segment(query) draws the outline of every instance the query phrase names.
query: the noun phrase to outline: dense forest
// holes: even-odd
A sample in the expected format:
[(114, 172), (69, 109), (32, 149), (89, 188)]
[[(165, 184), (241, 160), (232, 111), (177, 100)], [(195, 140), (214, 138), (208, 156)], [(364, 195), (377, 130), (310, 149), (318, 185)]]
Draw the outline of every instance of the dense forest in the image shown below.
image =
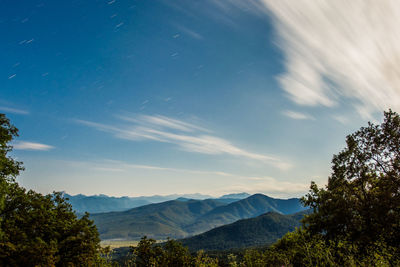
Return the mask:
[[(302, 203), (312, 210), (304, 216), (300, 226), (285, 235), (272, 245), (235, 251), (209, 252), (199, 251), (193, 252), (176, 240), (170, 240), (158, 245), (154, 239), (143, 237), (137, 246), (128, 249), (128, 253), (113, 256), (109, 249), (101, 249), (98, 230), (87, 214), (79, 219), (60, 193), (44, 195), (22, 188), (15, 179), (23, 169), (22, 164), (8, 155), (12, 148), (10, 142), (18, 135), (18, 131), (2, 113), (0, 117), (0, 266), (109, 266), (113, 265), (134, 266), (400, 266), (400, 117), (397, 113), (390, 111), (384, 113), (384, 122), (379, 125), (371, 124), (346, 137), (346, 147), (332, 158), (332, 172), (325, 187), (321, 189), (312, 181), (309, 193), (302, 198)], [(220, 242), (224, 242), (224, 235), (221, 234)]]

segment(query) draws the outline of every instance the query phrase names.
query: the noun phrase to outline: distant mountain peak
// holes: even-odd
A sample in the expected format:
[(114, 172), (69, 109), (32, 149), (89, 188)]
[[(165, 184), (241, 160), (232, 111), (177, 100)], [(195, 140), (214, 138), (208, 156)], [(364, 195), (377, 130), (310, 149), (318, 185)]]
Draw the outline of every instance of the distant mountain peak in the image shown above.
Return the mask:
[(242, 199), (246, 198), (250, 196), (251, 195), (245, 192), (241, 192), (243, 193), (233, 193), (224, 195), (219, 198), (222, 199)]

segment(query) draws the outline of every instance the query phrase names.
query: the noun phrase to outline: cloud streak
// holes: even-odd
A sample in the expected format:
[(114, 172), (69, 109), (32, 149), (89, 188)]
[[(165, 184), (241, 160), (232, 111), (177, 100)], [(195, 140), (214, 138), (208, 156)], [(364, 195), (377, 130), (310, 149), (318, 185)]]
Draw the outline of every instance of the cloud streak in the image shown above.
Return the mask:
[(274, 166), (281, 169), (287, 169), (291, 167), (290, 163), (285, 162), (279, 158), (274, 156), (251, 152), (236, 146), (227, 140), (211, 135), (211, 131), (203, 127), (182, 121), (167, 117), (158, 115), (153, 116), (145, 115), (140, 115), (136, 116), (119, 116), (120, 120), (124, 123), (120, 126), (108, 125), (82, 120), (75, 120), (75, 122), (106, 132), (113, 134), (115, 137), (135, 141), (141, 141), (148, 140), (177, 145), (182, 150), (190, 152), (213, 155), (228, 155), (260, 161)]
[(280, 181), (272, 177), (266, 176), (250, 176), (215, 170), (204, 170), (188, 169), (165, 167), (152, 165), (134, 164), (116, 160), (101, 160), (99, 161), (88, 162), (76, 161), (62, 161), (63, 165), (68, 165), (68, 168), (81, 168), (96, 172), (123, 173), (127, 173), (131, 174), (136, 172), (133, 170), (144, 170), (157, 172), (158, 171), (176, 173), (180, 173), (185, 175), (198, 175), (224, 178), (228, 178), (227, 183), (223, 190), (218, 190), (207, 193), (217, 194), (216, 195), (236, 192), (261, 193), (259, 192), (265, 193), (271, 196), (280, 197), (286, 197), (303, 195), (308, 190), (309, 184), (305, 184), (286, 181)]
[(17, 141), (13, 146), (14, 149), (17, 150), (32, 150), (47, 151), (52, 149), (55, 147), (48, 145), (39, 143), (22, 141)]
[(195, 39), (199, 40), (203, 40), (205, 38), (202, 35), (197, 32), (182, 25), (175, 24), (175, 27), (181, 32)]
[(130, 172), (131, 169), (138, 169), (149, 170), (160, 171), (175, 172), (192, 174), (211, 175), (223, 176), (238, 177), (238, 176), (230, 173), (219, 171), (209, 171), (197, 170), (177, 168), (163, 167), (152, 165), (135, 164), (127, 163), (122, 161), (110, 160), (105, 160), (99, 163), (91, 162), (83, 163), (88, 165), (91, 169), (95, 170), (104, 171), (114, 172), (118, 171), (119, 172)]
[(286, 73), (279, 77), (280, 84), (291, 100), (299, 105), (335, 107), (339, 105), (341, 101), (349, 101), (354, 105), (357, 112), (365, 118), (370, 119), (373, 113), (390, 108), (400, 112), (400, 34), (400, 5), (398, 1), (385, 0), (381, 1), (361, 0), (348, 1), (342, 0), (333, 1), (281, 0), (261, 0), (268, 9), (271, 15), (279, 37), (278, 44), (285, 56)]
[(287, 111), (283, 111), (282, 114), (290, 118), (297, 120), (314, 120), (314, 117), (311, 116), (307, 114), (302, 113), (289, 110), (285, 110)]
[(6, 112), (16, 114), (26, 115), (30, 113), (29, 112), (25, 110), (14, 108), (7, 107), (5, 106), (0, 106), (0, 111), (2, 112)]

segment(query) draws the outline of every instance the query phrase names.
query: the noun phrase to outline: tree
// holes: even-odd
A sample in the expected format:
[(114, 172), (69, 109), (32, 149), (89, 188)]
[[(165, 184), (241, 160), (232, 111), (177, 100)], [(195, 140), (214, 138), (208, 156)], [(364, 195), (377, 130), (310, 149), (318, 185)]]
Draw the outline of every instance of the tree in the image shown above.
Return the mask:
[(310, 193), (303, 198), (304, 204), (311, 207), (314, 212), (307, 216), (304, 221), (304, 228), (312, 234), (321, 234), (326, 240), (349, 241), (357, 245), (360, 255), (375, 246), (384, 246), (400, 249), (400, 229), (400, 115), (390, 110), (384, 113), (384, 122), (380, 125), (375, 125), (371, 123), (350, 135), (346, 139), (346, 148), (332, 158), (332, 173), (328, 180), (326, 188), (319, 188), (315, 183), (311, 184)]
[(93, 221), (89, 220), (88, 214), (79, 219), (75, 215), (70, 204), (65, 201), (60, 193), (45, 195), (40, 194), (31, 190), (27, 190), (19, 186), (15, 179), (23, 168), (21, 164), (7, 155), (13, 148), (9, 144), (18, 134), (18, 130), (11, 124), (4, 114), (0, 114), (0, 224), (0, 266), (84, 266), (97, 264), (103, 260), (99, 257), (101, 252), (99, 235)]
[(144, 236), (140, 241), (137, 246), (138, 247), (132, 247), (132, 259), (134, 266), (158, 266), (159, 258), (162, 257), (163, 253), (162, 248), (156, 245), (155, 246), (156, 240), (147, 238), (147, 236)]
[(166, 243), (162, 246), (164, 251), (160, 266), (182, 267), (191, 265), (191, 256), (187, 247), (185, 247), (179, 242), (172, 239), (168, 239)]
[[(9, 144), (13, 139), (18, 136), (18, 129), (10, 123), (9, 119), (5, 115), (0, 113), (0, 213), (5, 207), (6, 196), (8, 191), (8, 183), (13, 181), (18, 176), (20, 171), (23, 170), (22, 164), (7, 156), (7, 154), (13, 149)], [(0, 216), (0, 239), (3, 234), (1, 228), (2, 219)]]
[(131, 247), (132, 254), (129, 259), (124, 262), (126, 266), (154, 267), (159, 266), (164, 267), (183, 267), (187, 266), (202, 267), (214, 267), (218, 266), (218, 261), (206, 255), (203, 251), (199, 251), (196, 256), (192, 256), (187, 248), (183, 246), (180, 242), (170, 239), (168, 239), (164, 244), (156, 244), (156, 240), (144, 236), (140, 241), (136, 247)]
[(18, 129), (10, 123), (9, 119), (5, 115), (0, 113), (0, 179), (7, 181), (13, 181), (19, 174), (22, 169), (23, 171), (22, 163), (14, 160), (6, 155), (12, 150), (12, 146), (8, 144), (14, 139), (14, 138), (18, 136)]
[(132, 248), (133, 255), (132, 260), (135, 265), (133, 266), (178, 266), (176, 267), (190, 266), (192, 258), (187, 248), (183, 247), (181, 243), (171, 239), (169, 239), (163, 244), (156, 244), (155, 240), (144, 236), (140, 241), (137, 246)]

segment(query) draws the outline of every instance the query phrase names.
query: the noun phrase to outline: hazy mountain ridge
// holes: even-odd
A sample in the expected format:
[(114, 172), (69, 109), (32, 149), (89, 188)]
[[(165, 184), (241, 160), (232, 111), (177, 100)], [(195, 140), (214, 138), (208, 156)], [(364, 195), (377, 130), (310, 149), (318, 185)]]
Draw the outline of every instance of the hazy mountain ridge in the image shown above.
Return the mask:
[(273, 211), (278, 213), (287, 214), (298, 212), (304, 209), (298, 199), (294, 198), (285, 200), (283, 199), (275, 199), (262, 194), (255, 194), (245, 199), (231, 203), (227, 205), (216, 208), (204, 215), (192, 225), (186, 227), (185, 230), (192, 234), (203, 232), (215, 227), (234, 222), (241, 219), (252, 218), (267, 212)]
[(300, 221), (308, 211), (302, 211), (297, 213), (289, 215), (285, 215), (274, 212), (269, 212), (254, 218), (239, 220), (231, 224), (221, 226), (213, 229), (201, 234), (184, 239), (179, 240), (184, 246), (188, 246), (190, 250), (196, 251), (201, 249), (206, 250), (222, 250), (243, 248), (248, 247), (265, 246), (271, 244), (288, 232), (292, 231), (301, 225)]
[(182, 238), (207, 231), (215, 227), (231, 223), (241, 219), (252, 218), (264, 213), (271, 211), (284, 214), (297, 212), (305, 209), (301, 205), (298, 199), (291, 199), (287, 200), (275, 199), (261, 194), (257, 194), (244, 199), (230, 203), (226, 203), (223, 199), (189, 200), (175, 200), (154, 204), (147, 205), (121, 212), (115, 212), (92, 214), (91, 216), (98, 228), (102, 239), (120, 238), (131, 239), (138, 239), (145, 235), (157, 239), (164, 239), (168, 237), (175, 238)]
[(154, 203), (158, 203), (166, 201), (173, 200), (178, 198), (197, 199), (205, 199), (212, 197), (208, 195), (198, 194), (175, 194), (162, 196), (160, 195), (147, 196), (131, 197), (123, 196), (125, 197), (115, 197), (99, 194), (101, 195), (94, 195), (88, 196), (80, 194), (76, 195), (71, 195), (64, 193), (64, 197), (68, 198), (68, 202), (72, 205), (74, 210), (78, 213), (82, 213), (86, 212), (93, 213), (97, 213), (117, 211), (123, 211), (134, 208)]
[(142, 206), (155, 203), (159, 203), (171, 200), (179, 199), (181, 201), (193, 199), (201, 200), (206, 199), (219, 199), (225, 203), (230, 203), (244, 198), (250, 195), (247, 193), (241, 193), (224, 195), (218, 198), (214, 198), (211, 196), (197, 193), (193, 194), (186, 194), (156, 195), (150, 196), (128, 197), (127, 196), (121, 197), (114, 197), (101, 194), (88, 196), (83, 194), (73, 195), (63, 193), (64, 197), (68, 198), (68, 202), (73, 206), (73, 208), (77, 213), (82, 214), (85, 212), (94, 213), (99, 213), (117, 211), (123, 211)]
[(115, 238), (138, 239), (145, 235), (159, 239), (164, 239), (168, 237), (184, 237), (188, 235), (183, 229), (184, 226), (193, 223), (197, 218), (218, 206), (225, 204), (216, 200), (190, 200), (186, 201), (172, 200), (160, 203), (152, 204), (132, 209), (122, 212), (115, 212), (92, 214), (91, 216), (99, 230), (100, 235), (104, 239)]

